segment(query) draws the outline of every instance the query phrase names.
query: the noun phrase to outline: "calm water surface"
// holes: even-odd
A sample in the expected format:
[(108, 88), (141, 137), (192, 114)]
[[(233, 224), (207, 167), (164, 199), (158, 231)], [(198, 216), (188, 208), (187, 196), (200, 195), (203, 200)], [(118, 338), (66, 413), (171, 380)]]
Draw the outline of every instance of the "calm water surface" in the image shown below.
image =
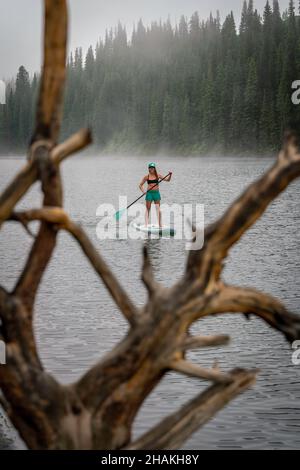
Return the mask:
[[(292, 366), (291, 349), (280, 334), (273, 331), (258, 318), (248, 322), (241, 315), (224, 315), (217, 318), (204, 320), (194, 325), (192, 331), (196, 334), (229, 334), (233, 338), (229, 346), (189, 353), (189, 358), (196, 363), (209, 367), (217, 360), (224, 371), (237, 366), (261, 369), (256, 385), (231, 403), (208, 424), (193, 435), (183, 449), (267, 449), (300, 448), (300, 366)], [(75, 380), (124, 336), (127, 325), (100, 281), (91, 269), (75, 242), (66, 233), (60, 233), (57, 248), (45, 275), (37, 297), (35, 323), (37, 343), (44, 366), (62, 382), (67, 383)], [(95, 211), (101, 202), (117, 204), (119, 194), (127, 194), (130, 201), (139, 195), (137, 185), (145, 172), (147, 160), (143, 157), (102, 157), (78, 156), (64, 163), (62, 170), (65, 190), (65, 206), (74, 220), (81, 222), (125, 288), (139, 306), (146, 300), (146, 293), (140, 280), (142, 241), (125, 240), (101, 241), (97, 239), (95, 229), (99, 220)], [(227, 282), (255, 287), (279, 297), (290, 309), (300, 313), (300, 216), (299, 211), (300, 181), (296, 181), (271, 205), (264, 217), (251, 229), (231, 252), (223, 275)], [(272, 164), (272, 159), (256, 158), (178, 157), (174, 159), (163, 157), (158, 160), (161, 174), (173, 169), (174, 175), (172, 184), (162, 186), (163, 203), (205, 203), (205, 218), (207, 223), (218, 217), (243, 188)], [(200, 392), (207, 385), (199, 380), (169, 373), (145, 402), (135, 422), (134, 438)], [(25, 261), (31, 241), (19, 224), (8, 223), (3, 226), (0, 236), (0, 283), (10, 290)], [(183, 272), (186, 254), (184, 241), (159, 239), (148, 242), (157, 279), (167, 286), (175, 282)], [(23, 444), (4, 417), (0, 417), (0, 448), (22, 448)], [(23, 163), (24, 159), (4, 158), (0, 160), (0, 191)], [(36, 184), (18, 207), (23, 208), (39, 206), (42, 199)]]

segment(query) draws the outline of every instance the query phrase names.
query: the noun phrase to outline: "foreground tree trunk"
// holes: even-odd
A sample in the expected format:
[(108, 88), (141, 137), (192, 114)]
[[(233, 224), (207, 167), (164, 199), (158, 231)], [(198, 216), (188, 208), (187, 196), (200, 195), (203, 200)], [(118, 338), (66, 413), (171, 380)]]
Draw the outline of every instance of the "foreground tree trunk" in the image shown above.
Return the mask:
[[(236, 370), (225, 373), (216, 368), (206, 369), (185, 359), (186, 352), (192, 349), (225, 345), (229, 340), (228, 336), (192, 337), (188, 329), (196, 321), (206, 316), (233, 312), (258, 316), (272, 327), (283, 333), (289, 342), (300, 338), (300, 317), (287, 311), (279, 301), (255, 290), (225, 285), (221, 278), (223, 264), (229, 250), (263, 213), (270, 202), (300, 174), (299, 138), (291, 133), (286, 135), (282, 151), (272, 168), (256, 182), (251, 185), (229, 208), (222, 217), (206, 229), (204, 249), (189, 253), (184, 277), (170, 289), (162, 288), (154, 279), (148, 254), (145, 247), (142, 279), (148, 291), (148, 300), (143, 309), (138, 309), (132, 302), (81, 227), (73, 222), (62, 208), (62, 185), (60, 175), (60, 164), (65, 158), (88, 145), (91, 141), (89, 130), (81, 130), (61, 144), (57, 143), (61, 120), (66, 54), (67, 26), (67, 12), (65, 0), (45, 0), (45, 20), (44, 63), (39, 97), (35, 130), (29, 150), (27, 164), (8, 186), (0, 198), (0, 224), (11, 221), (20, 222), (30, 234), (30, 221), (40, 221), (40, 226), (23, 270), (13, 290), (9, 292), (0, 287), (0, 339), (6, 342), (8, 364), (0, 366), (1, 403), (7, 414), (29, 448), (36, 449), (175, 449), (180, 447), (192, 433), (205, 423), (236, 396), (251, 386), (255, 381), (256, 371)], [(37, 352), (33, 328), (34, 303), (37, 291), (54, 249), (58, 230), (65, 230), (74, 238), (107, 288), (130, 327), (127, 336), (95, 366), (85, 373), (77, 383), (67, 386), (61, 385), (44, 369)], [(144, 400), (169, 370), (213, 383), (205, 391), (142, 436), (135, 442), (131, 442), (131, 430), (134, 419)], [(24, 212), (15, 212), (15, 206), (35, 181), (40, 181), (44, 198), (42, 207)]]

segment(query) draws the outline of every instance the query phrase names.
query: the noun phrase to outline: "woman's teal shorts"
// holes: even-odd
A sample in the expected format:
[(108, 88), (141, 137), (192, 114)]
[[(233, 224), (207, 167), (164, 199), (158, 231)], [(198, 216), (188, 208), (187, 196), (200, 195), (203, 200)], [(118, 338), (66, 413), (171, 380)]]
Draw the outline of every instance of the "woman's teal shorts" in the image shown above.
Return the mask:
[(157, 202), (161, 200), (160, 191), (158, 190), (152, 190), (148, 192), (147, 191), (146, 200), (146, 201), (151, 202)]

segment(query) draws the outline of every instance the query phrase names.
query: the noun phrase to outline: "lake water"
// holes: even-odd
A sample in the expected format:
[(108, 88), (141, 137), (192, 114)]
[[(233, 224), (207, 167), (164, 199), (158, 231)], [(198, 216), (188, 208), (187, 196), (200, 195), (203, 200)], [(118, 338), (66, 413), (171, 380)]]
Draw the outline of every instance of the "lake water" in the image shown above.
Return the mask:
[[(196, 363), (209, 367), (217, 360), (222, 369), (227, 370), (238, 366), (261, 369), (256, 385), (233, 401), (208, 424), (193, 435), (183, 449), (284, 449), (300, 448), (300, 367), (292, 364), (291, 349), (280, 334), (272, 330), (258, 318), (248, 322), (241, 315), (224, 315), (199, 322), (192, 327), (193, 333), (210, 334), (224, 333), (232, 336), (230, 346), (188, 353), (188, 357)], [(46, 368), (63, 383), (74, 381), (107, 351), (111, 349), (125, 334), (127, 325), (100, 281), (91, 269), (76, 243), (65, 233), (59, 233), (57, 248), (45, 275), (37, 297), (35, 320), (36, 336), (41, 357)], [(99, 220), (96, 216), (96, 208), (103, 202), (117, 204), (119, 194), (127, 194), (130, 201), (139, 195), (138, 182), (146, 172), (147, 159), (143, 157), (129, 157), (77, 156), (64, 163), (62, 169), (65, 191), (65, 207), (75, 221), (81, 221), (88, 233), (136, 304), (142, 305), (147, 297), (140, 279), (142, 256), (142, 241), (126, 240), (97, 240), (95, 228)], [(230, 253), (224, 273), (225, 280), (230, 283), (256, 287), (280, 298), (292, 310), (300, 313), (300, 216), (299, 211), (300, 181), (296, 181), (272, 204), (262, 219), (250, 230)], [(244, 187), (260, 175), (273, 163), (271, 158), (221, 158), (211, 157), (195, 157), (157, 158), (160, 173), (165, 174), (169, 169), (174, 171), (173, 183), (161, 187), (163, 202), (200, 203), (205, 204), (205, 219), (207, 223), (219, 216)], [(134, 438), (200, 392), (208, 384), (170, 372), (145, 402), (135, 422)], [(8, 289), (12, 288), (26, 258), (31, 240), (19, 224), (8, 223), (3, 226), (0, 236), (0, 283)], [(157, 279), (167, 286), (173, 284), (182, 274), (187, 254), (184, 241), (159, 239), (148, 242)], [(4, 417), (0, 418), (0, 448), (22, 448), (23, 444)], [(4, 158), (0, 160), (0, 191), (23, 164), (24, 159)], [(36, 184), (18, 207), (23, 208), (40, 206), (41, 196)]]

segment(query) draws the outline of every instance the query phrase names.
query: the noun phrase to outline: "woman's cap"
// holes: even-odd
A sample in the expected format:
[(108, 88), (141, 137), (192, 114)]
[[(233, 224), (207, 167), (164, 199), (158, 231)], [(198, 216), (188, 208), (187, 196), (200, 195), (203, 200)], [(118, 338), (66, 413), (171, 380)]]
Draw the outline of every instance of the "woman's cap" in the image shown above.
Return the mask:
[(148, 168), (156, 168), (156, 167), (155, 163), (149, 163)]

